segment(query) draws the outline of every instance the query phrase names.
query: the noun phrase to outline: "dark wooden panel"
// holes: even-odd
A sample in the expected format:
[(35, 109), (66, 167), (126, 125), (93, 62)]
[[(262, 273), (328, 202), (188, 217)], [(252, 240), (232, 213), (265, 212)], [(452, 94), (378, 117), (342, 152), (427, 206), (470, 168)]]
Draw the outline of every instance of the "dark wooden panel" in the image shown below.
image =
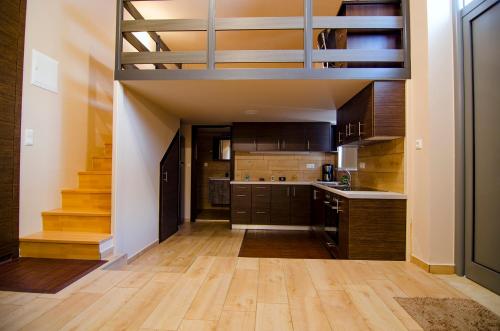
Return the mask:
[(254, 207), (253, 209), (252, 207), (252, 224), (268, 225), (271, 224), (270, 217), (270, 210), (268, 209), (263, 209)]
[(405, 260), (406, 238), (406, 200), (364, 200), (351, 199), (349, 203), (349, 258), (355, 259)]
[(286, 225), (290, 224), (290, 185), (273, 185), (271, 191), (271, 223), (278, 225)]
[(290, 221), (291, 225), (310, 225), (311, 200), (311, 187), (308, 185), (295, 185), (291, 187), (290, 213)]
[(237, 208), (250, 209), (251, 207), (251, 194), (250, 192), (246, 193), (239, 193), (233, 192), (231, 196), (231, 204), (232, 208)]
[(331, 151), (331, 123), (307, 123), (305, 126), (306, 149), (310, 151), (320, 151), (327, 152)]
[(251, 224), (251, 209), (249, 208), (237, 208), (232, 206), (231, 209), (231, 223), (234, 224)]
[(386, 82), (378, 81), (374, 83), (374, 136), (405, 136), (405, 81), (388, 81)]
[(2, 8), (0, 12), (0, 51), (2, 55), (0, 59), (0, 170), (1, 174), (0, 179), (0, 222), (2, 227), (0, 241), (0, 260), (5, 258), (18, 256), (18, 236), (19, 176), (19, 150), (20, 132), (22, 81), (26, 1), (22, 0), (2, 1)]
[(253, 210), (268, 210), (270, 209), (271, 197), (271, 186), (269, 185), (252, 185), (252, 206)]

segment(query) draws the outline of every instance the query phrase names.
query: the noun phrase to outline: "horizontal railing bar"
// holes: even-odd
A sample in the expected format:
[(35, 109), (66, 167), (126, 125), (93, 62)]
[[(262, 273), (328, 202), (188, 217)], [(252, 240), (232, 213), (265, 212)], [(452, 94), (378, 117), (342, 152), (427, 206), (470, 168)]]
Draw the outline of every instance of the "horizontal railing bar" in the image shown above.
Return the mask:
[(122, 64), (154, 64), (177, 63), (206, 63), (207, 59), (205, 51), (171, 51), (169, 52), (123, 52), (121, 58)]
[[(150, 52), (150, 51), (140, 40), (135, 37), (133, 33), (129, 32), (124, 32), (123, 35), (124, 39), (128, 41), (134, 48), (140, 52)], [(162, 69), (167, 69), (167, 67), (166, 66), (162, 64), (158, 64), (159, 68)]]
[(404, 62), (404, 54), (403, 50), (397, 49), (333, 49), (329, 50), (313, 50), (313, 62), (388, 62)]
[(131, 32), (152, 31), (156, 32), (179, 31), (207, 31), (207, 20), (201, 19), (169, 19), (165, 20), (161, 19), (162, 20), (128, 20), (122, 21), (122, 32)]
[(294, 79), (308, 79), (331, 80), (337, 79), (352, 80), (401, 80), (410, 78), (409, 71), (404, 68), (336, 68), (314, 69), (256, 69), (225, 69), (207, 70), (203, 69), (197, 70), (121, 70), (115, 73), (117, 80), (219, 80), (272, 80), (281, 79), (285, 80)]
[(230, 51), (215, 51), (215, 59), (217, 63), (279, 63), (304, 62), (304, 50), (232, 50)]
[(304, 19), (301, 15), (300, 17), (251, 17), (229, 18), (220, 18), (216, 19), (215, 29), (219, 31), (236, 30), (276, 30), (297, 29), (299, 30), (304, 28)]
[(343, 16), (315, 16), (313, 19), (313, 28), (317, 29), (328, 28), (339, 29), (343, 28), (352, 29), (403, 29), (403, 18), (400, 16), (351, 16), (347, 17)]

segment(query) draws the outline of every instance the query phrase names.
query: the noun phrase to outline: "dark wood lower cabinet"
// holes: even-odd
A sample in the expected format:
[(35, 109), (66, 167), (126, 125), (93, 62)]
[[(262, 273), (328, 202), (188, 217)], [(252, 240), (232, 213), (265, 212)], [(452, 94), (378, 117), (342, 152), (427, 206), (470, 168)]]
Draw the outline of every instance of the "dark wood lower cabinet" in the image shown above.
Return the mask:
[(272, 185), (271, 194), (271, 220), (272, 224), (279, 225), (290, 225), (290, 194), (291, 186), (287, 185)]
[(311, 187), (308, 185), (295, 185), (291, 187), (290, 208), (290, 225), (310, 225), (311, 205)]

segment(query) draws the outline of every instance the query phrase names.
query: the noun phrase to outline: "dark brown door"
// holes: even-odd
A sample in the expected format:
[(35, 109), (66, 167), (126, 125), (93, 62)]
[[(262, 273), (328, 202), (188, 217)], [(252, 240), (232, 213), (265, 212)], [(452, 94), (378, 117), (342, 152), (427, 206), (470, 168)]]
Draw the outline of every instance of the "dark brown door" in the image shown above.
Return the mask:
[(161, 162), (160, 169), (160, 211), (159, 234), (159, 241), (162, 242), (173, 234), (177, 232), (180, 221), (180, 198), (181, 194), (180, 175), (181, 168), (180, 163), (180, 149), (181, 141), (179, 132), (177, 132)]
[(290, 225), (290, 199), (291, 187), (288, 185), (272, 185), (271, 192), (271, 223), (275, 225)]
[(266, 123), (254, 124), (254, 129), (257, 134), (257, 151), (279, 151), (281, 146), (280, 138), (281, 128), (278, 123), (274, 123)]
[(18, 256), (19, 252), (18, 234), (19, 220), (19, 169), (21, 102), (25, 19), (26, 0), (1, 1), (0, 18), (0, 48), (2, 52), (0, 70), (0, 261), (6, 259)]
[(305, 128), (306, 124), (302, 123), (285, 123), (280, 125), (281, 127), (280, 132), (281, 130), (280, 136), (281, 140), (280, 145), (280, 149), (283, 151), (306, 151), (307, 149), (306, 141), (305, 136)]
[(291, 194), (290, 209), (290, 221), (291, 225), (310, 225), (311, 196), (311, 189), (310, 185), (293, 185), (290, 190)]

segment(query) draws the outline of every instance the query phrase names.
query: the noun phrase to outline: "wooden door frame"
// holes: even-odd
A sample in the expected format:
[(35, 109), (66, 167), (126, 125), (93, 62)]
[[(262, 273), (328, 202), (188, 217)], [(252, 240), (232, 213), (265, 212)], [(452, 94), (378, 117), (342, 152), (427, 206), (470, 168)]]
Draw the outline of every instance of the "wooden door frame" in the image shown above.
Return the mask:
[(158, 237), (159, 241), (161, 240), (162, 226), (161, 218), (162, 216), (163, 192), (162, 187), (162, 167), (174, 145), (177, 144), (179, 145), (179, 152), (178, 174), (178, 186), (177, 190), (178, 198), (177, 223), (177, 226), (179, 226), (181, 222), (181, 209), (182, 205), (181, 200), (182, 195), (181, 184), (182, 179), (181, 176), (181, 138), (180, 129), (178, 129), (167, 150), (164, 154), (160, 162), (159, 173), (159, 218)]
[[(203, 128), (230, 128), (230, 134), (232, 138), (232, 125), (231, 123), (226, 125), (192, 125), (191, 130), (191, 192), (190, 197), (191, 201), (190, 206), (190, 222), (196, 222), (197, 206), (197, 201), (198, 197), (197, 192), (197, 173), (196, 169), (197, 153), (197, 147), (198, 129)], [(232, 139), (231, 140), (231, 149), (230, 172), (230, 179), (233, 180), (234, 166), (234, 152), (232, 146)]]

